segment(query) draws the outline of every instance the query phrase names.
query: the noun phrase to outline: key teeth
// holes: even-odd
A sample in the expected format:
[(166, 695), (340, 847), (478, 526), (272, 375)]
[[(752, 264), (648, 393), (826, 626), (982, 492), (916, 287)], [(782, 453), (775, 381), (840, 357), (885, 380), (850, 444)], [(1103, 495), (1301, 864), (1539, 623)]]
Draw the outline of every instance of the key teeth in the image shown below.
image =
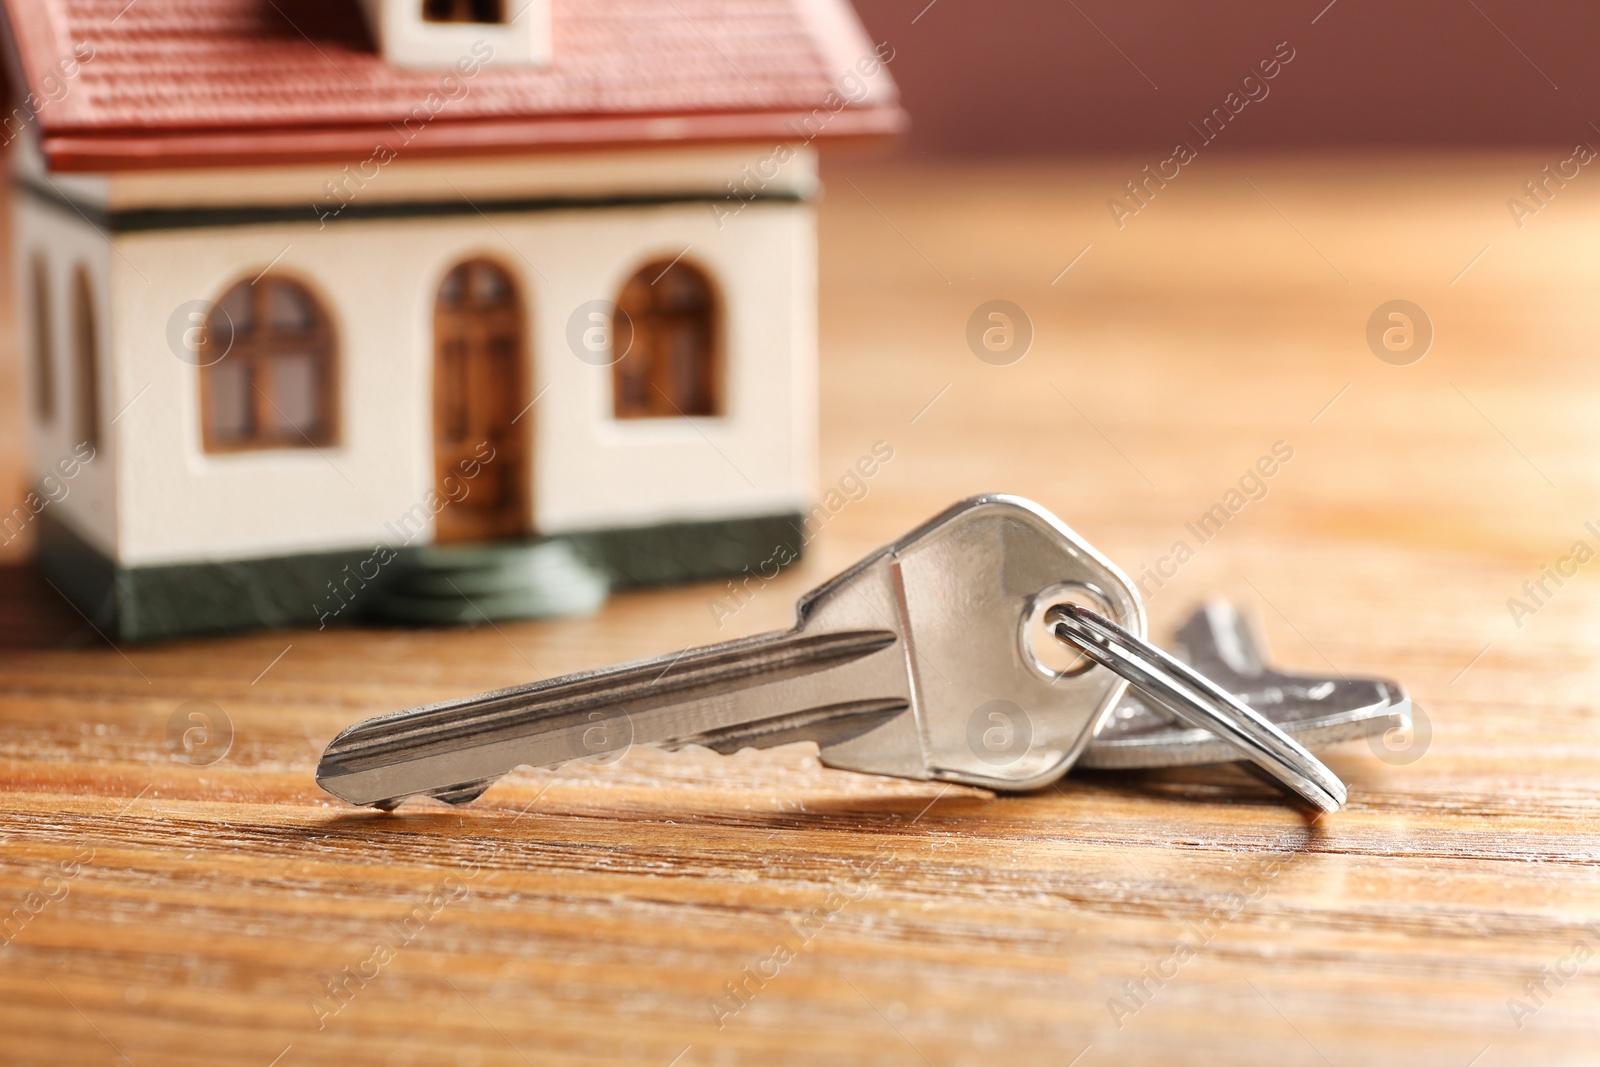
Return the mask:
[(472, 782), (459, 784), (428, 792), (426, 795), (453, 805), (459, 805), (469, 803), (478, 799), (498, 778), (488, 778)]
[(454, 805), (466, 804), (478, 799), (498, 778), (488, 778), (472, 782), (458, 784), (423, 793), (411, 794), (368, 802), (366, 806), (380, 810), (392, 812), (407, 800), (414, 796), (427, 796)]

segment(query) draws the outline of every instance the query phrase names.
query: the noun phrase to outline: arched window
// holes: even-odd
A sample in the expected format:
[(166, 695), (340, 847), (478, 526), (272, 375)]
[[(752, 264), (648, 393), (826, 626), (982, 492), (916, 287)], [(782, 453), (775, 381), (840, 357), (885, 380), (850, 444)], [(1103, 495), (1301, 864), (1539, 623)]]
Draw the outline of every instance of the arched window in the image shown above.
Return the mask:
[(32, 259), (34, 391), (35, 409), (42, 422), (52, 422), (55, 415), (55, 380), (54, 335), (51, 310), (50, 285), (47, 260), (42, 253), (35, 253)]
[(100, 403), (98, 341), (94, 296), (87, 270), (81, 264), (74, 273), (72, 318), (74, 354), (77, 382), (78, 433), (81, 440), (97, 450), (100, 445)]
[[(631, 345), (614, 367), (614, 416), (619, 419), (685, 416), (711, 416), (721, 414), (721, 375), (718, 301), (710, 281), (701, 270), (680, 260), (652, 262), (641, 269), (625, 285), (617, 301), (619, 312), (626, 314), (632, 325)], [(626, 329), (613, 330), (613, 337), (626, 337)]]
[(331, 324), (321, 305), (303, 285), (283, 277), (265, 274), (252, 282), (241, 282), (227, 292), (208, 317), (197, 353), (201, 369), (201, 408), (204, 449), (213, 452), (322, 446), (336, 441), (336, 385), (335, 346)]

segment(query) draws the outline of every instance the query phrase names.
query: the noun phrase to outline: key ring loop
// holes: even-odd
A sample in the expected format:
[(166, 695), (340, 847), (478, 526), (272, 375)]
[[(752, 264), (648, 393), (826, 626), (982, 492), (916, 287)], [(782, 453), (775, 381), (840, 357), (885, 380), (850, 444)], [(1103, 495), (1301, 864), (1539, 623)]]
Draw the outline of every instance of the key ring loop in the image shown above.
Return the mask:
[(1058, 640), (1126, 679), (1144, 694), (1190, 725), (1210, 730), (1240, 750), (1250, 760), (1314, 806), (1326, 812), (1337, 812), (1346, 800), (1346, 788), (1340, 779), (1310, 752), (1250, 707), (1175, 657), (1137, 637), (1096, 612), (1071, 603), (1054, 606), (1045, 614), (1047, 625)]

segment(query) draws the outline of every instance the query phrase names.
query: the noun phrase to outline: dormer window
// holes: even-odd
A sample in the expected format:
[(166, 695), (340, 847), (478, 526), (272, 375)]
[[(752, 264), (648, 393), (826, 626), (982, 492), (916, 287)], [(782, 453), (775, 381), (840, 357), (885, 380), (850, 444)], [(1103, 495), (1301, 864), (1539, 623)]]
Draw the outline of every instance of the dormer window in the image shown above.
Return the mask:
[(502, 0), (423, 0), (423, 18), (425, 22), (450, 23), (500, 24), (506, 22)]
[(386, 62), (402, 68), (476, 73), (480, 68), (547, 66), (551, 60), (550, 0), (359, 0), (375, 41)]

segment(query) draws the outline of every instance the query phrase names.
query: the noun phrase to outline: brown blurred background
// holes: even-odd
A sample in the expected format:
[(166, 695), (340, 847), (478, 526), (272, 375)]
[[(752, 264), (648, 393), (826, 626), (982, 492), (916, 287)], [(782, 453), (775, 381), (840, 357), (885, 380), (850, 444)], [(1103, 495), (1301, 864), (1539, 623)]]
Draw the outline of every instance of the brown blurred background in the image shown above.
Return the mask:
[(1253, 0), (1198, 5), (1174, 0), (1117, 4), (1106, 0), (854, 0), (873, 39), (896, 46), (892, 70), (914, 123), (902, 150), (912, 155), (1055, 155), (1088, 151), (1165, 152), (1281, 41), (1297, 53), (1260, 106), (1250, 105), (1216, 147), (1371, 148), (1562, 146), (1595, 134), (1597, 71), (1593, 52), (1600, 39), (1600, 5), (1572, 0), (1517, 5), (1505, 0), (1426, 0), (1396, 4), (1370, 0), (1297, 0), (1290, 4)]

